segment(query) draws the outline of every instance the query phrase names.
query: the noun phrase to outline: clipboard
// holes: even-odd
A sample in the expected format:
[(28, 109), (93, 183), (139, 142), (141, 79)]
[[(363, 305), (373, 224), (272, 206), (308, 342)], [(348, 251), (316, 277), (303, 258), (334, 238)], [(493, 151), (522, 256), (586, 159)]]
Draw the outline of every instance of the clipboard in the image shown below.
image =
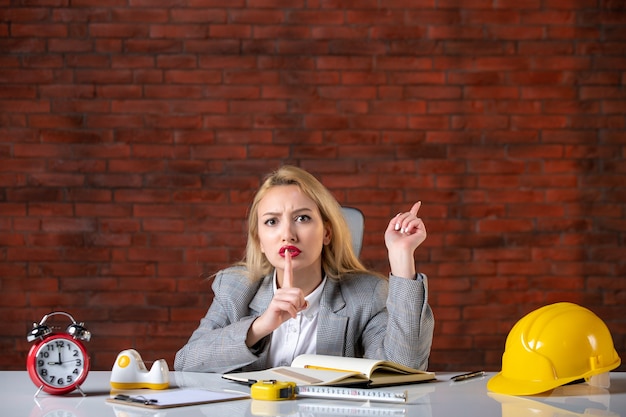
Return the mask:
[(248, 394), (236, 392), (231, 392), (213, 391), (198, 389), (175, 389), (163, 392), (155, 393), (148, 393), (144, 395), (136, 395), (118, 394), (112, 397), (107, 398), (106, 402), (114, 404), (132, 406), (150, 409), (161, 409), (197, 405), (237, 400), (250, 398)]

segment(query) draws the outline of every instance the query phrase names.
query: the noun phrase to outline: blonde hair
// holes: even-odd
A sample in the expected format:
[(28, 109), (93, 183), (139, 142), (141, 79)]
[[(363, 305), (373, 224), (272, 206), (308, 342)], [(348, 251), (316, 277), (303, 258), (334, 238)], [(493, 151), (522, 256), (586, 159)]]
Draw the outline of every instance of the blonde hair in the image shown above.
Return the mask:
[(248, 277), (253, 280), (259, 280), (273, 271), (273, 267), (261, 250), (258, 232), (258, 205), (270, 189), (278, 186), (295, 185), (308, 197), (315, 202), (321, 214), (322, 220), (331, 230), (329, 244), (322, 247), (322, 267), (328, 279), (341, 280), (346, 274), (359, 273), (373, 273), (365, 268), (353, 251), (350, 232), (342, 213), (340, 205), (327, 188), (320, 183), (315, 177), (303, 169), (293, 166), (285, 165), (267, 176), (253, 199), (248, 216), (248, 235), (245, 258), (240, 264), (246, 265)]

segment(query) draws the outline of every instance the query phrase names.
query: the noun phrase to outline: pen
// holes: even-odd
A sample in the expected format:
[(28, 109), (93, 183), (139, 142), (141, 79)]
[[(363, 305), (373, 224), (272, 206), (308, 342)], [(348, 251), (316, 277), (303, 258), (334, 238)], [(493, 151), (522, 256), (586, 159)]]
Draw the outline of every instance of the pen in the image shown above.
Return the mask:
[(335, 368), (326, 367), (310, 365), (305, 365), (304, 368), (310, 369), (321, 370), (339, 372), (346, 372), (355, 373), (355, 371), (339, 369)]
[(458, 375), (452, 377), (451, 380), (456, 382), (483, 376), (485, 375), (485, 371), (475, 371), (467, 373)]
[(114, 397), (115, 400), (144, 404), (145, 405), (151, 405), (156, 404), (159, 402), (155, 399), (146, 399), (146, 398), (142, 396), (132, 397), (128, 395), (120, 394)]

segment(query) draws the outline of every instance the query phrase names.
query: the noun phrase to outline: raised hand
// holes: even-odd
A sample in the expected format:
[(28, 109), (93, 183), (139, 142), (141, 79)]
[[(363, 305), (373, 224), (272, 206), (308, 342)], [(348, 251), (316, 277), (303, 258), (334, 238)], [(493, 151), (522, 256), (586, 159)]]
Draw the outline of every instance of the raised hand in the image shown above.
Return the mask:
[[(284, 311), (288, 312), (291, 318), (295, 318), (298, 312), (306, 308), (307, 304), (301, 289), (297, 287), (294, 287), (293, 280), (293, 273), (291, 253), (287, 250), (285, 253), (285, 264), (283, 276), (283, 280), (281, 288), (277, 289), (276, 293), (272, 302), (281, 300), (287, 303), (284, 307), (285, 307)], [(290, 317), (286, 317), (284, 321)]]
[(385, 241), (389, 254), (390, 265), (392, 274), (403, 277), (410, 278), (415, 277), (415, 268), (413, 255), (418, 246), (425, 240), (427, 235), (425, 226), (422, 220), (417, 216), (422, 203), (417, 201), (408, 212), (403, 212), (399, 213), (391, 219), (385, 232)]
[(277, 289), (266, 311), (257, 318), (249, 331), (247, 343), (250, 347), (259, 340), (272, 332), (284, 322), (290, 318), (295, 318), (298, 312), (307, 308), (308, 306), (301, 289), (293, 286), (293, 271), (291, 261), (291, 255), (289, 251), (285, 251), (285, 264), (283, 276), (283, 281), (281, 287)]

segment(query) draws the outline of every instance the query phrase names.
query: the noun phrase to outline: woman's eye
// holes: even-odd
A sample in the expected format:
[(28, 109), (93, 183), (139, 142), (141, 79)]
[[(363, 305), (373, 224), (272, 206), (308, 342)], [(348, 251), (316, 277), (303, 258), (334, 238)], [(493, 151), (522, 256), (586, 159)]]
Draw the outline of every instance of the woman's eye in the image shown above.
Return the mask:
[(311, 219), (310, 218), (308, 215), (300, 215), (296, 217), (296, 222), (305, 222)]
[(274, 219), (269, 219), (264, 222), (265, 225), (272, 226), (276, 224), (276, 220)]

